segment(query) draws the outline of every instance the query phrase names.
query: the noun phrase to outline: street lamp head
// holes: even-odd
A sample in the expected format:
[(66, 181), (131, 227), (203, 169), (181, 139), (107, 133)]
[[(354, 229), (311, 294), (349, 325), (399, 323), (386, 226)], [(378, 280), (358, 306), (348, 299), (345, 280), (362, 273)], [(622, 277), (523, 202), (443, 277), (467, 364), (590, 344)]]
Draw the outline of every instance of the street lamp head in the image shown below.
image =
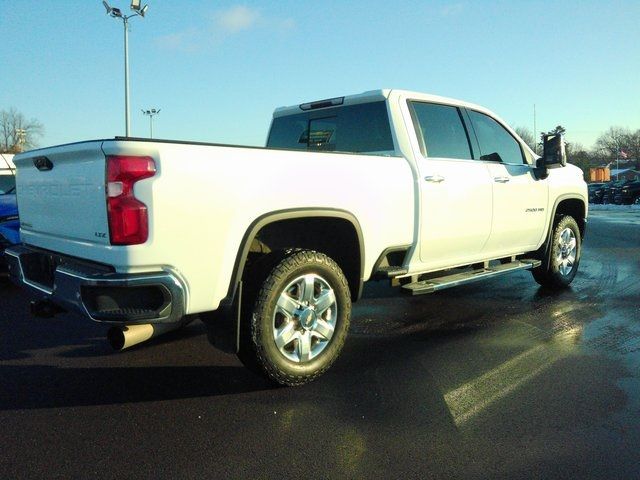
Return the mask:
[[(122, 10), (111, 6), (107, 0), (101, 0), (107, 14), (114, 18), (119, 18), (123, 20), (124, 32), (124, 62), (125, 70), (124, 74), (125, 82), (125, 126), (126, 136), (129, 137), (130, 133), (129, 124), (130, 120), (129, 101), (129, 75), (128, 46), (128, 34), (129, 20), (134, 17), (139, 16), (144, 17), (148, 9), (148, 4), (141, 8), (140, 7), (142, 0), (131, 0), (130, 6), (133, 13), (129, 15), (123, 14)], [(146, 114), (144, 109), (142, 113)]]

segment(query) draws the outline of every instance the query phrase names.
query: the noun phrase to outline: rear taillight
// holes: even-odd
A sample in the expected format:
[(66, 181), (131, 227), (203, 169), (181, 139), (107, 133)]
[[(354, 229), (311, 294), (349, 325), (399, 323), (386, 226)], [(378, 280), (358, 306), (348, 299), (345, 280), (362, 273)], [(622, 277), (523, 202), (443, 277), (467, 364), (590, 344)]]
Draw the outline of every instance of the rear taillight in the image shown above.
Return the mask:
[(132, 156), (107, 156), (107, 207), (111, 245), (134, 245), (146, 242), (148, 235), (148, 222), (147, 205), (135, 198), (133, 190), (134, 185), (137, 181), (154, 176), (156, 171), (155, 161), (150, 157)]

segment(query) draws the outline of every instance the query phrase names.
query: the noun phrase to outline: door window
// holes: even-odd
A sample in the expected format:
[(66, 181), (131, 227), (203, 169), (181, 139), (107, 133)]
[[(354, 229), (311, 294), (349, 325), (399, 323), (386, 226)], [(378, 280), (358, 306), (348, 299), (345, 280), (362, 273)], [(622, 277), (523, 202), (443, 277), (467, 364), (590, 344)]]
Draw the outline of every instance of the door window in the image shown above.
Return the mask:
[(423, 154), (428, 157), (465, 159), (473, 159), (471, 152), (468, 136), (458, 109), (452, 106), (417, 102), (411, 102), (416, 129), (422, 138), (421, 146)]
[(479, 159), (481, 160), (501, 162), (509, 164), (525, 164), (521, 146), (510, 133), (502, 126), (492, 118), (484, 114), (470, 110), (468, 111), (476, 137), (479, 143), (480, 153)]

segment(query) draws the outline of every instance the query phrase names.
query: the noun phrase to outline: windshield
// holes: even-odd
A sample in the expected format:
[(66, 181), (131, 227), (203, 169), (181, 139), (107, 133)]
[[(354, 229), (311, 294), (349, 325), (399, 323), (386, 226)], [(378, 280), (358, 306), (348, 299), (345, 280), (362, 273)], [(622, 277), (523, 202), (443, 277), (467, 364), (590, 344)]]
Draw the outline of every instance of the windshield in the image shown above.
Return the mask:
[(12, 174), (7, 175), (3, 174), (0, 174), (0, 195), (8, 194), (14, 192), (15, 188), (15, 178)]

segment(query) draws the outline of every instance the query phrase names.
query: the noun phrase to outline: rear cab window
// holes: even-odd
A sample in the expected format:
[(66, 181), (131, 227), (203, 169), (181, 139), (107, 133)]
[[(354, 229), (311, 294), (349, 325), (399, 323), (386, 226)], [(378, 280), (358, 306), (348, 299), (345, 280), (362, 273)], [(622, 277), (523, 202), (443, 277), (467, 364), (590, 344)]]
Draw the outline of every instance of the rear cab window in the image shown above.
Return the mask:
[(395, 149), (385, 100), (373, 102), (307, 111), (302, 113), (277, 117), (273, 119), (267, 142), (267, 148), (274, 148), (313, 151), (340, 152), (389, 155), (395, 155)]

